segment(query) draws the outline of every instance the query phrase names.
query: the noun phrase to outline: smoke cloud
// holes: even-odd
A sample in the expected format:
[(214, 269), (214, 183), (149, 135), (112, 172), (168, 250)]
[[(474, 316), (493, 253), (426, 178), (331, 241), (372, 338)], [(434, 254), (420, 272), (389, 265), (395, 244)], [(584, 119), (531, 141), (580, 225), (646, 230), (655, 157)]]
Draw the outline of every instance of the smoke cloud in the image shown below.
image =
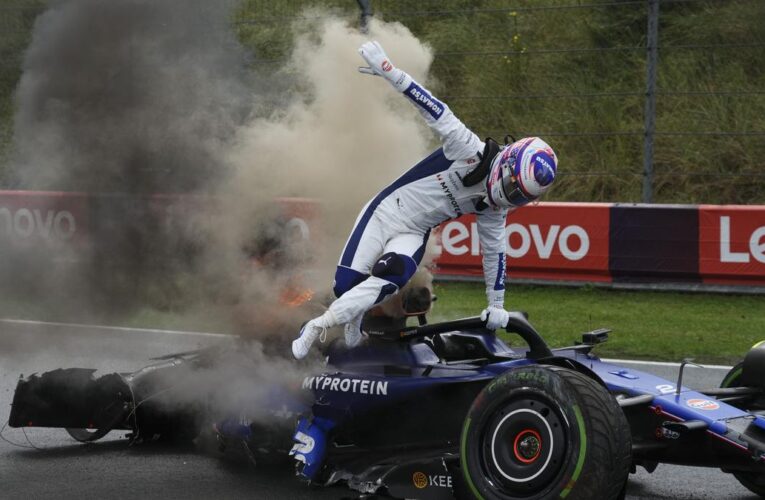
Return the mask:
[(96, 0), (57, 0), (36, 20), (32, 41), (25, 54), (22, 77), (16, 94), (18, 112), (14, 119), (15, 169), (18, 184), (25, 188), (128, 193), (185, 192), (206, 188), (223, 172), (220, 160), (228, 141), (247, 117), (252, 104), (251, 81), (255, 76), (245, 70), (246, 54), (227, 28), (227, 11), (221, 3), (201, 0), (173, 1), (119, 0), (107, 3)]
[[(87, 309), (98, 314), (138, 303), (175, 309), (230, 306), (242, 334), (263, 338), (294, 335), (300, 323), (319, 312), (322, 294), (329, 289), (336, 260), (360, 208), (375, 193), (424, 156), (434, 140), (414, 108), (382, 79), (361, 74), (357, 48), (367, 39), (379, 40), (396, 64), (424, 83), (433, 55), (403, 25), (372, 20), (365, 35), (344, 20), (314, 13), (293, 24), (294, 48), (284, 65), (263, 64), (239, 44), (231, 29), (229, 3), (201, 0), (54, 0), (36, 22), (17, 93), (13, 168), (14, 184), (21, 189), (76, 191), (97, 194), (98, 227), (90, 227), (90, 246), (71, 250), (66, 266), (47, 276), (29, 272), (40, 259), (11, 261), (2, 271), (8, 282), (25, 282), (30, 291), (80, 314)], [(321, 226), (313, 228), (310, 245), (296, 235), (274, 200), (281, 197), (311, 198), (319, 204)], [(257, 373), (284, 373), (286, 367), (262, 363)], [(313, 290), (312, 302), (294, 309), (285, 302), (303, 303), (305, 289)], [(158, 199), (156, 193), (184, 195)], [(206, 377), (214, 386), (222, 377)]]
[(360, 206), (387, 182), (395, 178), (427, 151), (428, 140), (417, 112), (382, 79), (361, 74), (356, 69), (364, 63), (357, 52), (357, 47), (370, 38), (380, 41), (397, 64), (406, 69), (417, 79), (424, 80), (432, 58), (430, 53), (403, 25), (372, 22), (367, 37), (338, 19), (326, 19), (312, 25), (303, 26), (285, 72), (294, 76), (307, 91), (292, 94), (286, 106), (267, 118), (257, 120), (239, 129), (235, 146), (230, 152), (229, 159), (237, 167), (231, 184), (243, 197), (304, 196), (320, 200), (332, 216), (340, 216), (345, 224), (353, 221)]
[[(373, 21), (366, 36), (346, 21), (313, 12), (294, 24), (294, 49), (284, 65), (262, 64), (239, 44), (232, 33), (227, 4), (200, 0), (112, 0), (58, 0), (37, 20), (17, 93), (14, 174), (19, 188), (126, 194), (98, 199), (99, 227), (91, 228), (92, 252), (86, 266), (56, 275), (69, 282), (44, 283), (47, 291), (79, 283), (103, 311), (139, 300), (173, 308), (215, 296), (217, 301), (268, 300), (289, 270), (303, 263), (321, 272), (312, 274), (306, 286), (327, 290), (337, 255), (363, 202), (426, 154), (431, 137), (414, 109), (381, 79), (360, 74), (357, 48), (369, 38), (380, 40), (396, 63), (424, 82), (432, 58), (430, 52), (402, 24)], [(323, 226), (314, 232), (310, 248), (290, 248), (290, 238), (271, 236), (286, 222), (273, 202), (276, 197), (311, 198), (319, 203)], [(283, 266), (249, 266), (264, 237), (289, 256)], [(158, 193), (183, 193), (184, 199), (145, 199)], [(243, 268), (251, 279), (242, 280)]]
[[(290, 60), (275, 78), (277, 85), (293, 78), (295, 86), (305, 90), (288, 93), (283, 107), (238, 129), (234, 144), (225, 158), (233, 168), (231, 177), (219, 187), (227, 222), (216, 221), (218, 230), (234, 236), (216, 239), (235, 242), (230, 248), (236, 253), (237, 235), (271, 203), (274, 197), (303, 197), (318, 201), (321, 208), (320, 235), (315, 235), (308, 258), (319, 272), (303, 277), (313, 289), (328, 290), (338, 255), (363, 204), (379, 190), (424, 156), (428, 147), (429, 136), (415, 109), (382, 79), (363, 75), (356, 69), (364, 63), (356, 49), (368, 38), (342, 20), (326, 18), (296, 27), (298, 34)], [(381, 42), (393, 60), (420, 80), (424, 79), (432, 58), (429, 50), (418, 42), (408, 30), (399, 24), (372, 22), (369, 36)], [(279, 283), (283, 276), (266, 275), (268, 283)], [(254, 287), (254, 293), (263, 292), (263, 287)]]

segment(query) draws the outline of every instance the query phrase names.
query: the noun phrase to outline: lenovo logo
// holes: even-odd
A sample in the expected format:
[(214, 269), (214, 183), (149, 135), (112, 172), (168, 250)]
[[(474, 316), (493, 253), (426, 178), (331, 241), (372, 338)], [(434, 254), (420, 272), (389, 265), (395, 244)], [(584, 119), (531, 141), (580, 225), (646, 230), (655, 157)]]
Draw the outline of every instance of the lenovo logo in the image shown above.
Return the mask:
[(45, 239), (69, 240), (73, 237), (77, 229), (75, 217), (71, 212), (64, 210), (60, 211), (22, 208), (12, 210), (6, 207), (0, 207), (0, 237), (4, 236), (16, 239), (25, 239), (36, 236)]
[[(543, 226), (536, 224), (525, 225), (517, 223), (506, 225), (505, 234), (507, 247), (506, 252), (508, 256), (516, 259), (528, 256), (534, 256), (543, 260), (548, 260), (558, 255), (569, 261), (578, 261), (586, 257), (590, 248), (590, 238), (586, 230), (578, 225), (557, 225)], [(480, 255), (479, 241), (476, 223), (471, 224), (470, 229), (460, 221), (452, 221), (444, 225), (441, 235), (441, 246), (443, 251), (449, 254), (458, 256), (469, 254), (475, 256)]]
[[(506, 235), (508, 240), (507, 253), (509, 257), (519, 258), (528, 254), (532, 247), (542, 260), (549, 260), (555, 248), (566, 259), (572, 261), (578, 261), (586, 256), (590, 245), (590, 240), (586, 231), (581, 226), (571, 225), (563, 227), (559, 225), (552, 225), (545, 231), (535, 224), (531, 224), (528, 227), (515, 223), (507, 226)], [(513, 234), (517, 234), (521, 242), (513, 248)]]
[(720, 262), (727, 263), (749, 263), (751, 258), (761, 263), (765, 263), (765, 226), (759, 227), (752, 232), (748, 239), (748, 247), (740, 247), (736, 248), (732, 242), (731, 235), (731, 216), (720, 216), (719, 220), (720, 234), (719, 240), (720, 246)]

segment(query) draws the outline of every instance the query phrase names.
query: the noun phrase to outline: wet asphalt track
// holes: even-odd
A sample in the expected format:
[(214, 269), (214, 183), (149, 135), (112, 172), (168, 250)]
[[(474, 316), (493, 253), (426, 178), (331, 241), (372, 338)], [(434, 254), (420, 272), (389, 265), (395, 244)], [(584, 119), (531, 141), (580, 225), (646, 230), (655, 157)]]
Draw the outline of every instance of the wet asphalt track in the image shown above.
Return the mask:
[[(63, 430), (31, 429), (24, 434), (21, 430), (5, 428), (4, 437), (24, 447), (16, 447), (0, 439), (0, 499), (97, 499), (120, 498), (167, 499), (215, 498), (302, 499), (336, 499), (354, 497), (346, 488), (311, 489), (294, 478), (290, 465), (253, 468), (246, 464), (199, 453), (192, 449), (155, 445), (128, 447), (121, 433), (112, 433), (98, 443), (86, 445), (74, 442)], [(7, 421), (14, 388), (19, 375), (65, 367), (92, 367), (105, 373), (113, 371), (131, 371), (148, 363), (148, 357), (187, 350), (221, 340), (217, 337), (206, 336), (0, 322), (0, 420)], [(752, 500), (757, 498), (739, 485), (733, 477), (716, 470), (662, 465), (651, 475), (641, 469), (630, 478), (627, 499), (721, 499)], [(685, 384), (694, 388), (716, 386), (724, 374), (724, 370), (688, 368)], [(674, 367), (629, 365), (673, 379), (677, 376)]]

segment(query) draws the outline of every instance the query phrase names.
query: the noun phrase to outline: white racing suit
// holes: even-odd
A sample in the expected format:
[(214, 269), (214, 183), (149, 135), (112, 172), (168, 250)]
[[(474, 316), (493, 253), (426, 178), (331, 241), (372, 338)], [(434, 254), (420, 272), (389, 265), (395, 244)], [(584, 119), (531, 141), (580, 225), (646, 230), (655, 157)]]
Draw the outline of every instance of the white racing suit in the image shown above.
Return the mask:
[(489, 206), (485, 201), (486, 185), (483, 181), (467, 188), (461, 179), (478, 165), (485, 144), (444, 105), (413, 80), (403, 94), (416, 104), (428, 124), (442, 139), (442, 146), (402, 175), (365, 205), (358, 217), (338, 263), (333, 291), (338, 298), (329, 308), (333, 324), (358, 323), (365, 312), (395, 294), (412, 276), (423, 257), (430, 230), (443, 222), (466, 214), (475, 213), (483, 258), (483, 269), (489, 306), (504, 306), (505, 244), (505, 223), (507, 210)]

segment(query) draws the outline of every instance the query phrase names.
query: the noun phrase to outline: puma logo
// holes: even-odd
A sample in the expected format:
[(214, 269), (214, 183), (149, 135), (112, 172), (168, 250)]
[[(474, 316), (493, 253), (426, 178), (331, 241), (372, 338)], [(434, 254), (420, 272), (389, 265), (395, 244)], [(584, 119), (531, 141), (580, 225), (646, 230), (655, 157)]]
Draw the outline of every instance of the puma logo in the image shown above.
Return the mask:
[(389, 261), (392, 259), (392, 256), (390, 256), (385, 259), (379, 259), (381, 260), (377, 263), (381, 265), (387, 266)]

